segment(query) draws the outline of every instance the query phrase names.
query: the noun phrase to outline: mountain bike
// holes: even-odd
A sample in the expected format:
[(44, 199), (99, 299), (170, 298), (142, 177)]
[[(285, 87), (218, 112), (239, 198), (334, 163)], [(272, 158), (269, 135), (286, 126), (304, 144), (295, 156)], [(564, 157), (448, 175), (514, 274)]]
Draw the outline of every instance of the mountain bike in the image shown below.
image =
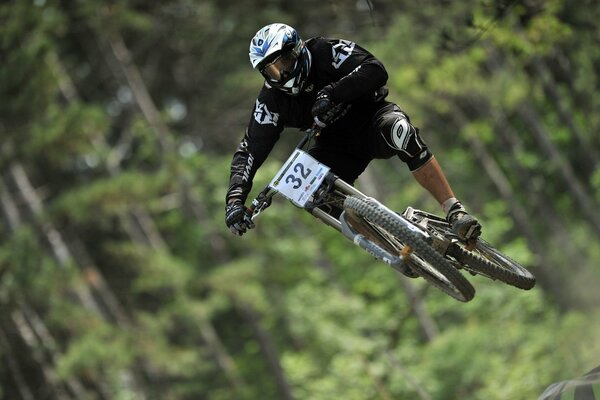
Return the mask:
[(274, 195), (281, 195), (340, 233), (370, 254), (408, 277), (415, 278), (421, 277), (435, 287), (459, 301), (468, 302), (475, 296), (475, 289), (462, 273), (463, 270), (527, 290), (535, 286), (535, 277), (525, 268), (493, 247), (481, 238), (467, 244), (454, 233), (446, 220), (428, 212), (409, 207), (402, 213), (397, 213), (375, 199), (366, 195), (331, 172), (329, 167), (316, 160), (303, 150), (320, 132), (316, 127), (309, 130), (271, 181), (257, 196), (249, 206), (253, 220), (271, 205)]

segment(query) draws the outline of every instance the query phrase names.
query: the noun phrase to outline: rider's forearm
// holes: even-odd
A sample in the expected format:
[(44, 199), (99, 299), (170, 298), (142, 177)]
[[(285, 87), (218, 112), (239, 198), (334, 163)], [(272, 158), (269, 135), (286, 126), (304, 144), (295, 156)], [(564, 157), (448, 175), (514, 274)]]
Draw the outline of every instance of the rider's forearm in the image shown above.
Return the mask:
[(332, 100), (337, 103), (349, 103), (363, 96), (373, 93), (387, 82), (388, 75), (383, 65), (377, 60), (373, 58), (363, 63), (350, 73), (338, 81), (333, 83)]
[(237, 200), (244, 202), (246, 199), (251, 189), (252, 185), (252, 179), (244, 181), (235, 175), (230, 178), (230, 184), (226, 196), (225, 200), (227, 204)]
[(266, 132), (259, 133), (254, 130), (247, 129), (243, 139), (238, 146), (232, 158), (230, 173), (230, 182), (226, 197), (227, 204), (232, 199), (238, 199), (244, 202), (251, 190), (254, 176), (259, 168), (266, 159), (273, 147), (279, 136), (278, 132), (271, 133)]
[(450, 198), (454, 197), (454, 194), (439, 164), (435, 158), (431, 157), (429, 161), (416, 170), (412, 171), (415, 178), (421, 185), (423, 187), (430, 192), (433, 196), (440, 204), (440, 205)]
[(234, 199), (238, 199), (243, 202), (246, 198), (252, 187), (252, 180), (256, 168), (254, 164), (254, 157), (241, 146), (240, 147), (233, 156), (230, 171), (230, 181), (228, 190), (226, 196), (226, 202), (229, 203)]
[(234, 203), (238, 201), (242, 201), (243, 202), (240, 198), (236, 197), (232, 197), (227, 200), (226, 204), (230, 204)]
[(255, 174), (258, 169), (266, 159), (279, 138), (284, 126), (283, 121), (279, 119), (279, 113), (275, 104), (271, 104), (267, 107), (264, 103), (265, 99), (259, 95), (255, 108), (251, 116), (249, 124), (232, 158), (230, 174), (230, 183), (226, 198), (226, 203), (231, 199), (236, 198), (244, 202), (249, 194), (252, 187), (252, 182)]

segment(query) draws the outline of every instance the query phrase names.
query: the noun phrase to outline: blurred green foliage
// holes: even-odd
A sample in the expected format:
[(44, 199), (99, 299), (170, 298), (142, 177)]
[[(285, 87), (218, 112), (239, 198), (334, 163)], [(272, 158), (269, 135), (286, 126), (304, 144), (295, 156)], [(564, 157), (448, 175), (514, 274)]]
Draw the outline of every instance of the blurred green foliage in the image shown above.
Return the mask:
[[(3, 220), (0, 230), (0, 398), (125, 399), (477, 399), (534, 399), (552, 382), (578, 377), (600, 363), (598, 311), (600, 207), (598, 84), (600, 57), (598, 43), (599, 4), (584, 0), (574, 8), (566, 0), (476, 1), (265, 2), (176, 0), (172, 2), (25, 0), (0, 4), (0, 197)], [(246, 60), (249, 40), (260, 27), (273, 21), (293, 24), (304, 38), (319, 35), (354, 39), (381, 59), (389, 72), (390, 98), (406, 111), (444, 167), (456, 193), (483, 222), (485, 238), (538, 275), (538, 285), (528, 293), (478, 277), (470, 277), (478, 293), (469, 304), (458, 303), (419, 280), (406, 280), (291, 204), (278, 198), (245, 237), (233, 237), (223, 224), (224, 199), (231, 156), (249, 119), (261, 79)], [(398, 159), (374, 162), (357, 184), (396, 210), (410, 205), (436, 212), (438, 205), (417, 185), (405, 166)], [(300, 136), (287, 130), (256, 178), (255, 192), (269, 181)]]

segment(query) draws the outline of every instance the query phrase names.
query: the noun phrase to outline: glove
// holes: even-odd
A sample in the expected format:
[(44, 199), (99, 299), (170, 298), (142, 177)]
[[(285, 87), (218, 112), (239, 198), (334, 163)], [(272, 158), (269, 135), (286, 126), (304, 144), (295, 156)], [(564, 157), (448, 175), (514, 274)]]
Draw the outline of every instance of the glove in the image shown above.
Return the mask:
[(327, 85), (317, 93), (317, 97), (312, 107), (311, 111), (317, 126), (323, 128), (330, 124), (341, 117), (346, 113), (348, 107), (342, 103), (338, 104), (334, 103), (331, 99), (333, 89), (331, 85)]
[(232, 233), (239, 236), (243, 235), (247, 229), (251, 229), (256, 227), (251, 218), (252, 215), (250, 211), (239, 199), (233, 202), (226, 205), (226, 219), (225, 217), (226, 224)]

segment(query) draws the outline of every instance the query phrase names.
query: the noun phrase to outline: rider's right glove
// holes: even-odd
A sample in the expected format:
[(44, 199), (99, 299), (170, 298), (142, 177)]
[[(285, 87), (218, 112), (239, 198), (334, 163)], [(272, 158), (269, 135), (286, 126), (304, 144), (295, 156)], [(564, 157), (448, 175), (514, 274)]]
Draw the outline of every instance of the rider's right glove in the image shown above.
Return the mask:
[(251, 211), (239, 200), (235, 200), (235, 201), (226, 205), (226, 216), (225, 220), (227, 226), (233, 234), (240, 236), (244, 234), (247, 230), (256, 227), (251, 218)]
[(347, 112), (349, 107), (342, 103), (337, 104), (332, 101), (331, 97), (333, 89), (329, 84), (318, 92), (317, 97), (313, 105), (311, 110), (315, 123), (318, 127), (323, 128), (340, 118)]

